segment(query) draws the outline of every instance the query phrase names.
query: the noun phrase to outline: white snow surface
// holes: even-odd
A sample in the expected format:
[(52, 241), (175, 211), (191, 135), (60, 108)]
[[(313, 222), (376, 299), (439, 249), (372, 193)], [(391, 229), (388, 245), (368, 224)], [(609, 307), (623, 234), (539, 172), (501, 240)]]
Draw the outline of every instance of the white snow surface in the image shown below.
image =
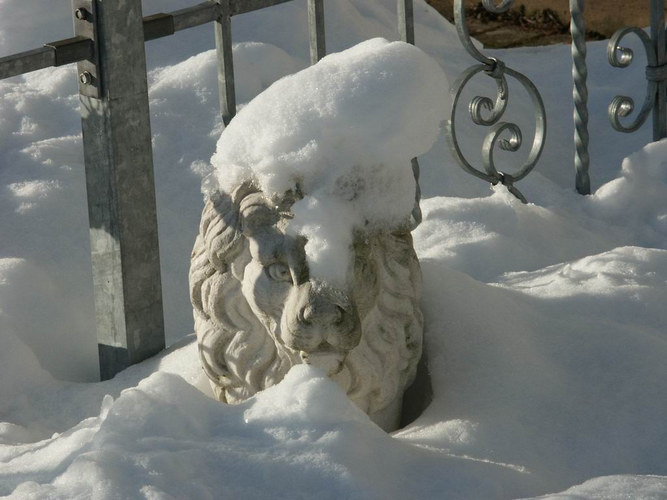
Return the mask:
[[(544, 97), (549, 123), (548, 141), (539, 167), (518, 185), (531, 203), (524, 206), (501, 186), (492, 188), (456, 167), (441, 133), (430, 151), (420, 155), (423, 222), (413, 233), (424, 276), (425, 341), (434, 393), (433, 402), (416, 421), (390, 436), (382, 432), (314, 367), (296, 366), (281, 384), (235, 407), (214, 402), (198, 363), (187, 288), (188, 259), (203, 204), (200, 185), (213, 171), (209, 161), (224, 128), (219, 118), (213, 34), (208, 26), (147, 44), (149, 84), (168, 350), (99, 384), (97, 373), (84, 174), (74, 67), (56, 68), (0, 82), (0, 494), (14, 498), (494, 498), (667, 499), (667, 140), (650, 144), (650, 123), (635, 134), (619, 135), (606, 123), (606, 106), (613, 96), (645, 88), (640, 62), (623, 71), (607, 67), (604, 42), (588, 44), (593, 195), (584, 198), (573, 191), (571, 93), (568, 45), (488, 52), (532, 78)], [(234, 58), (242, 120), (259, 120), (248, 103), (275, 81), (308, 66), (307, 4), (299, 0), (234, 18)], [(49, 17), (32, 15), (43, 5), (39, 0), (0, 0), (0, 38), (3, 56), (71, 35), (70, 1), (50, 0)], [(339, 52), (371, 38), (396, 39), (395, 0), (327, 0), (326, 13), (328, 51)], [(437, 61), (450, 83), (474, 61), (459, 47), (454, 28), (421, 0), (415, 0), (417, 46)], [(390, 111), (400, 96), (413, 103), (433, 82), (415, 82), (386, 89), (387, 112), (409, 121), (384, 124), (394, 130), (434, 130), (412, 121), (411, 111)], [(530, 137), (532, 116), (529, 101), (513, 86), (507, 116)], [(473, 163), (482, 138), (476, 127), (462, 120), (458, 134)], [(144, 1), (145, 15), (191, 5), (184, 0)], [(427, 149), (433, 139), (407, 137), (403, 158)], [(494, 84), (482, 75), (472, 82), (468, 98), (493, 92)], [(444, 87), (432, 113), (447, 118), (448, 94)], [(304, 144), (322, 132), (312, 128), (297, 137)], [(516, 153), (497, 154), (511, 172)], [(363, 137), (394, 137), (371, 129)], [(284, 106), (299, 95), (287, 89)]]
[(324, 58), (317, 64), (279, 80), (245, 106), (222, 133), (211, 162), (215, 170), (216, 188), (230, 193), (243, 182), (254, 181), (267, 195), (280, 197), (287, 191), (303, 193), (303, 198), (293, 205), (294, 218), (289, 222), (288, 231), (305, 236), (308, 240), (305, 249), (311, 276), (341, 286), (348, 269), (354, 230), (394, 229), (408, 225), (415, 201), (415, 181), (410, 160), (427, 152), (437, 139), (448, 108), (444, 91), (449, 85), (438, 63), (413, 45), (376, 38)]

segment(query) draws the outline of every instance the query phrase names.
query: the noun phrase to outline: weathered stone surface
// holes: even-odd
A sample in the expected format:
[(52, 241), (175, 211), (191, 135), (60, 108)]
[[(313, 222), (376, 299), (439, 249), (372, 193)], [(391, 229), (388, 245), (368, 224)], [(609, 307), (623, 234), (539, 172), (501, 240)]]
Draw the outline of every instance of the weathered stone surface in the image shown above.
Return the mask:
[(192, 256), (190, 274), (190, 289), (201, 361), (218, 398), (229, 403), (241, 402), (261, 390), (279, 382), (294, 364), (307, 363), (320, 367), (347, 392), (348, 396), (384, 430), (398, 428), (404, 390), (413, 381), (422, 350), (422, 315), (420, 310), (421, 274), (408, 228), (356, 233), (354, 241), (354, 256), (348, 272), (346, 289), (334, 288), (310, 276), (304, 253), (305, 239), (288, 235), (285, 231), (295, 197), (289, 192), (281, 200), (269, 199), (250, 184), (242, 184), (231, 195), (220, 192), (207, 199)]

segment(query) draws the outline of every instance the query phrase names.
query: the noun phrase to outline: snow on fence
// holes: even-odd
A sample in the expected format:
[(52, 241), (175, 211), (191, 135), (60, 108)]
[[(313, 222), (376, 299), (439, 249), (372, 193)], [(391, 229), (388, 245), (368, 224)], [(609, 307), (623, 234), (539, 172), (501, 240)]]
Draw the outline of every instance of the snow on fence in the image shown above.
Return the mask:
[[(86, 175), (98, 344), (102, 379), (112, 378), (117, 372), (162, 350), (165, 344), (152, 155), (144, 42), (208, 23), (215, 23), (221, 115), (226, 125), (236, 113), (231, 24), (231, 17), (292, 0), (211, 0), (166, 14), (142, 15), (141, 0), (102, 2), (95, 0), (72, 0), (75, 37), (43, 45), (38, 49), (0, 58), (0, 80), (47, 67), (77, 63)], [(527, 77), (505, 66), (502, 61), (482, 54), (473, 44), (466, 26), (463, 0), (455, 0), (456, 28), (464, 48), (480, 63), (465, 70), (452, 87), (453, 105), (447, 129), (452, 153), (466, 172), (494, 184), (501, 183), (520, 199), (526, 201), (514, 184), (529, 174), (539, 160), (546, 138), (546, 116), (540, 93)], [(628, 67), (634, 54), (619, 44), (626, 35), (634, 34), (642, 41), (648, 61), (646, 70), (647, 88), (645, 101), (634, 119), (627, 126), (620, 122), (635, 110), (631, 97), (617, 96), (608, 107), (612, 127), (622, 132), (634, 132), (653, 114), (653, 140), (667, 137), (667, 66), (664, 0), (650, 0), (651, 35), (638, 28), (621, 28), (608, 43), (608, 60), (615, 67)], [(583, 22), (584, 0), (571, 0), (574, 101), (576, 190), (589, 195), (585, 26)], [(535, 135), (527, 158), (515, 173), (498, 172), (493, 161), (494, 148), (517, 152), (524, 140), (517, 124), (500, 121), (510, 98), (507, 76), (519, 82), (527, 92), (535, 109)], [(482, 145), (482, 168), (477, 168), (467, 161), (457, 143), (455, 118), (462, 90), (473, 77), (483, 72), (496, 82), (496, 98), (477, 96), (468, 104), (468, 112), (474, 124), (490, 128)], [(308, 14), (311, 63), (326, 55), (323, 0), (308, 0)], [(398, 26), (401, 39), (414, 44), (413, 0), (397, 0)], [(497, 13), (509, 10), (514, 0), (503, 0), (497, 5), (491, 0), (482, 0), (486, 9)], [(419, 166), (415, 158), (411, 164), (418, 180)]]

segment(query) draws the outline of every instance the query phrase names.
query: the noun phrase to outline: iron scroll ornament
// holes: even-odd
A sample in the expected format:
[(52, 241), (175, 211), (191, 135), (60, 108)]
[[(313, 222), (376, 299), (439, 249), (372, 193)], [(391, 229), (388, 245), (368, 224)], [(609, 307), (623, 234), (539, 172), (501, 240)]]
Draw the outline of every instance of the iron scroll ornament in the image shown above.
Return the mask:
[[(515, 196), (523, 202), (527, 203), (526, 197), (513, 185), (530, 173), (535, 166), (543, 150), (546, 134), (546, 114), (543, 102), (537, 89), (531, 81), (522, 74), (505, 66), (503, 62), (495, 58), (485, 56), (474, 46), (465, 23), (465, 9), (463, 0), (456, 0), (454, 8), (456, 28), (461, 42), (468, 53), (480, 63), (465, 70), (451, 87), (452, 103), (451, 115), (447, 125), (448, 137), (451, 151), (461, 167), (467, 172), (494, 185), (501, 183)], [(523, 165), (515, 172), (511, 174), (500, 171), (496, 168), (494, 161), (494, 151), (497, 145), (503, 151), (517, 152), (523, 144), (523, 138), (520, 128), (514, 123), (501, 121), (509, 100), (509, 88), (506, 76), (516, 79), (524, 87), (531, 99), (535, 112), (535, 134), (529, 154)], [(456, 114), (462, 92), (466, 85), (473, 77), (482, 72), (495, 80), (497, 89), (495, 100), (485, 96), (476, 96), (469, 102), (468, 111), (474, 124), (481, 126), (490, 127), (482, 145), (483, 171), (470, 164), (461, 151), (456, 134)], [(502, 13), (511, 7), (513, 0), (504, 0), (497, 6), (490, 0), (484, 0), (483, 5), (489, 12)]]
[(647, 66), (646, 70), (647, 84), (645, 99), (642, 106), (634, 120), (627, 125), (621, 124), (621, 119), (630, 115), (635, 109), (634, 101), (631, 97), (619, 95), (613, 98), (608, 110), (609, 119), (613, 128), (620, 132), (630, 133), (636, 131), (644, 124), (653, 108), (659, 88), (658, 84), (661, 78), (667, 79), (667, 67), (658, 67), (657, 54), (649, 36), (644, 30), (637, 28), (622, 28), (616, 32), (608, 42), (607, 53), (609, 64), (615, 67), (622, 68), (628, 67), (633, 61), (634, 55), (633, 50), (621, 46), (622, 39), (630, 34), (636, 35), (642, 43), (647, 57)]

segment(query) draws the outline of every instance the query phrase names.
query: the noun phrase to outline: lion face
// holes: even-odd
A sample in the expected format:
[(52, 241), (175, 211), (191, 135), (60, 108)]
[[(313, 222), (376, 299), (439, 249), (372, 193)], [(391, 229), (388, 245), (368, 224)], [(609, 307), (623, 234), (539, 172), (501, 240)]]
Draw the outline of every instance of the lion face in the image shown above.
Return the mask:
[[(271, 206), (255, 207), (252, 219), (245, 218), (244, 234), (247, 239), (250, 258), (243, 271), (242, 291), (252, 310), (276, 343), (298, 354), (302, 362), (320, 367), (330, 375), (340, 372), (348, 353), (359, 344), (361, 336), (361, 327), (357, 310), (352, 299), (350, 291), (331, 287), (319, 281), (310, 278), (304, 251), (305, 239), (286, 234), (279, 214), (273, 214)], [(265, 214), (257, 214), (261, 210), (266, 210)]]
[(280, 381), (293, 365), (305, 362), (322, 368), (343, 388), (354, 402), (384, 428), (394, 428), (403, 392), (414, 377), (422, 346), (422, 318), (419, 306), (421, 280), (419, 268), (409, 231), (360, 233), (354, 237), (353, 252), (344, 287), (333, 287), (310, 275), (304, 249), (306, 239), (290, 234), (287, 228), (291, 215), (289, 209), (296, 199), (289, 192), (280, 200), (271, 200), (251, 185), (243, 184), (231, 195), (219, 193), (207, 200), (191, 260), (190, 287), (201, 361), (219, 399), (231, 403), (243, 401), (255, 393)]

